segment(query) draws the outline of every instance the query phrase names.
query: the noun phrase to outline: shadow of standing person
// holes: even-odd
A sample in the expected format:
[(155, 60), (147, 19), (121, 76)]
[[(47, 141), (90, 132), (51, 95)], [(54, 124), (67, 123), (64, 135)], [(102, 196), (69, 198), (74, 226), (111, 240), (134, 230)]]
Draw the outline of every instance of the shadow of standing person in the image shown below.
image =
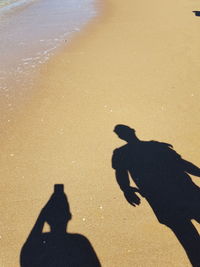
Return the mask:
[[(116, 179), (126, 199), (131, 205), (135, 206), (140, 204), (140, 199), (137, 194), (138, 193), (147, 200), (154, 212), (159, 222), (169, 227), (174, 233), (185, 250), (192, 265), (196, 267), (200, 265), (200, 238), (198, 232), (191, 221), (193, 219), (200, 223), (200, 188), (193, 182), (188, 173), (196, 176), (200, 176), (200, 169), (191, 163), (183, 159), (178, 155), (170, 144), (163, 143), (155, 141), (143, 141), (139, 140), (135, 133), (135, 130), (125, 125), (117, 125), (114, 130), (120, 139), (125, 140), (127, 144), (114, 150), (112, 160), (112, 166), (115, 170)], [(136, 186), (137, 187), (130, 187), (129, 174)]]
[[(82, 235), (67, 233), (66, 230), (67, 225), (71, 217), (68, 201), (63, 189), (63, 185), (55, 185), (54, 192), (45, 206), (40, 213), (38, 218), (21, 251), (20, 260), (20, 266), (23, 267), (101, 267), (100, 263), (94, 250), (87, 238)], [(42, 233), (45, 221), (49, 224), (51, 231), (47, 233)]]

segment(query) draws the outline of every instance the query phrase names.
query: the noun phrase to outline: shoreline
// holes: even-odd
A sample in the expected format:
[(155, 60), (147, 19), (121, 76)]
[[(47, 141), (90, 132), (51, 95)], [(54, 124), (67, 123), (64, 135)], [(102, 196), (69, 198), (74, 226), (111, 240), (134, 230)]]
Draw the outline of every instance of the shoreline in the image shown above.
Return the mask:
[[(70, 36), (66, 36), (66, 40), (62, 40), (64, 41), (58, 45), (55, 50), (53, 48), (53, 54), (46, 53), (50, 57), (47, 61), (41, 64), (37, 63), (33, 62), (33, 68), (31, 71), (31, 66), (25, 69), (18, 74), (17, 71), (15, 74), (15, 68), (8, 68), (7, 71), (6, 77), (0, 77), (1, 85), (0, 90), (1, 88), (0, 106), (1, 120), (0, 127), (3, 132), (6, 128), (7, 123), (8, 121), (8, 129), (11, 121), (15, 120), (21, 112), (23, 118), (23, 113), (26, 112), (27, 105), (34, 95), (37, 94), (37, 82), (40, 76), (40, 72), (44, 69), (46, 69), (46, 65), (48, 65), (51, 60), (62, 52), (73, 44), (74, 40), (80, 38), (80, 35), (83, 35), (85, 31), (87, 32), (88, 25), (93, 24), (96, 18), (99, 17), (103, 9), (103, 4), (98, 0), (96, 0), (94, 4), (94, 10), (98, 11), (95, 16), (90, 18), (87, 23), (83, 24), (81, 30), (76, 32), (73, 31)], [(21, 62), (31, 59), (38, 58), (34, 54), (35, 47), (34, 49), (28, 48), (29, 58), (23, 58)], [(6, 72), (2, 69), (2, 73)], [(28, 5), (32, 4), (31, 1)]]
[[(26, 8), (22, 4), (22, 9), (16, 12), (12, 12), (0, 18), (1, 22), (0, 32), (2, 40), (0, 47), (0, 49), (5, 52), (0, 56), (0, 78), (1, 108), (1, 112), (10, 109), (9, 105), (12, 105), (17, 104), (16, 98), (22, 98), (26, 94), (28, 89), (31, 90), (36, 75), (42, 65), (60, 51), (60, 47), (67, 45), (66, 43), (71, 42), (74, 36), (89, 23), (92, 18), (97, 15), (94, 0), (70, 1), (59, 0), (58, 8), (54, 0), (46, 0), (44, 1), (40, 1), (28, 2)], [(8, 102), (8, 107), (3, 103)]]
[[(199, 50), (200, 40), (198, 36), (199, 28), (197, 18), (190, 16), (190, 10), (195, 10), (195, 3), (181, 2), (175, 3), (171, 0), (166, 3), (155, 0), (151, 2), (128, 1), (126, 6), (119, 0), (111, 0), (105, 4), (104, 13), (86, 26), (85, 30), (77, 35), (68, 47), (64, 48), (42, 68), (35, 91), (24, 107), (17, 113), (17, 117), (7, 132), (2, 135), (1, 186), (4, 197), (1, 207), (1, 213), (7, 212), (2, 230), (3, 258), (4, 266), (16, 265), (18, 254), (40, 211), (49, 198), (56, 183), (64, 183), (73, 216), (69, 226), (69, 232), (75, 232), (85, 235), (91, 242), (103, 266), (109, 267), (120, 266), (147, 266), (167, 266), (178, 267), (190, 265), (185, 253), (171, 231), (165, 226), (159, 224), (147, 202), (143, 198), (140, 207), (133, 208), (126, 203), (115, 181), (114, 172), (111, 168), (112, 151), (123, 144), (112, 132), (115, 125), (121, 123), (134, 127), (139, 137), (145, 140), (155, 140), (171, 143), (176, 151), (186, 159), (200, 166), (198, 147), (200, 142), (199, 129), (198, 106), (200, 97), (198, 90), (200, 83), (197, 75), (200, 69), (200, 54)], [(200, 185), (199, 179), (193, 177), (196, 184)]]

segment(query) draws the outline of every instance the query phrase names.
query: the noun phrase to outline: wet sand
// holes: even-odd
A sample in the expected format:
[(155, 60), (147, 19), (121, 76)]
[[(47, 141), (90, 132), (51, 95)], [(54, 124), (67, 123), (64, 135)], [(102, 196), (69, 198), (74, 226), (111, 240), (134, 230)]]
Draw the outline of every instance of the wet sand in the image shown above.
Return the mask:
[[(1, 140), (1, 212), (0, 232), (2, 246), (0, 267), (18, 266), (20, 249), (35, 222), (40, 211), (51, 195), (54, 183), (64, 183), (73, 216), (68, 228), (69, 231), (83, 234), (90, 240), (103, 266), (113, 267), (122, 266), (175, 266), (191, 266), (185, 253), (174, 235), (166, 226), (159, 224), (147, 202), (143, 198), (140, 207), (131, 207), (124, 199), (116, 183), (111, 165), (112, 151), (123, 144), (113, 132), (114, 126), (119, 123), (126, 124), (135, 128), (138, 137), (145, 140), (156, 140), (172, 144), (177, 152), (184, 158), (200, 166), (200, 133), (199, 115), (200, 59), (199, 19), (191, 12), (199, 8), (196, 0), (188, 1), (128, 1), (111, 0), (106, 1), (103, 14), (70, 44), (41, 69), (40, 77), (31, 96), (18, 110), (9, 123), (3, 125)], [(200, 179), (193, 177), (194, 181), (200, 186)]]

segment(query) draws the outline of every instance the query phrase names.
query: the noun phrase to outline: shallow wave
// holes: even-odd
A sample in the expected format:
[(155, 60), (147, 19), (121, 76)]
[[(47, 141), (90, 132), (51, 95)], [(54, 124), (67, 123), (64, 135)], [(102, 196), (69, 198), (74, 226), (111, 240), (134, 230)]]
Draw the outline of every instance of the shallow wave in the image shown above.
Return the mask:
[(0, 2), (0, 10), (1, 12), (6, 11), (8, 11), (14, 8), (19, 7), (22, 5), (29, 4), (29, 3), (35, 1), (33, 0), (3, 0), (1, 1)]
[[(11, 11), (1, 13), (3, 14), (0, 17), (0, 97), (3, 93), (9, 101), (12, 90), (16, 94), (15, 87), (20, 88), (30, 88), (29, 84), (32, 78), (42, 64), (46, 62), (55, 54), (57, 49), (63, 45), (64, 46), (71, 42), (72, 37), (78, 32), (82, 30), (87, 23), (98, 14), (95, 4), (95, 0), (23, 0), (17, 1), (5, 0), (10, 3), (7, 8)], [(13, 5), (20, 7), (11, 9), (11, 1)], [(26, 6), (22, 5), (23, 2)]]

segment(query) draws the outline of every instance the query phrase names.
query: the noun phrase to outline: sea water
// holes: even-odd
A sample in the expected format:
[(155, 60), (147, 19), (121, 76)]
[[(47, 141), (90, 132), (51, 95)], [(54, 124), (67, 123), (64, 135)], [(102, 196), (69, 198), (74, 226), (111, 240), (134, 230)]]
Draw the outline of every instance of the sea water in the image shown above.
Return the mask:
[(0, 0), (0, 94), (6, 94), (9, 98), (9, 92), (15, 89), (15, 85), (22, 83), (25, 79), (25, 75), (29, 77), (39, 65), (43, 64), (51, 58), (55, 53), (58, 47), (69, 42), (75, 33), (80, 31), (91, 19), (97, 15), (97, 11), (95, 7), (95, 0)]

